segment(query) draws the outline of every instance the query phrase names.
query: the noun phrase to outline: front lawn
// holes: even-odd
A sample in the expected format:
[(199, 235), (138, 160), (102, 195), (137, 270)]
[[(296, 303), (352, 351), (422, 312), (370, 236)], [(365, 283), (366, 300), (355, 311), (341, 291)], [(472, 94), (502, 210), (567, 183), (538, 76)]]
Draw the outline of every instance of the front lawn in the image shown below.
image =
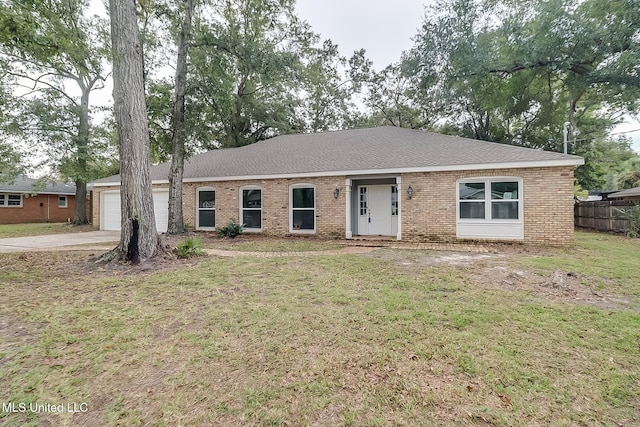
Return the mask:
[[(154, 269), (92, 265), (87, 251), (0, 255), (0, 403), (26, 404), (26, 412), (0, 412), (0, 425), (76, 425), (91, 426), (150, 425), (371, 426), (422, 425), (429, 426), (640, 425), (640, 277), (629, 273), (626, 254), (640, 254), (640, 241), (579, 232), (577, 250), (505, 248), (497, 254), (484, 255), (384, 249), (361, 255), (327, 255), (253, 258), (249, 256), (203, 258), (169, 262)], [(56, 413), (29, 411), (29, 404), (72, 405), (85, 411)]]
[(27, 236), (44, 235), (89, 231), (93, 230), (92, 225), (75, 226), (65, 223), (28, 223), (26, 224), (0, 224), (0, 238), (26, 237)]

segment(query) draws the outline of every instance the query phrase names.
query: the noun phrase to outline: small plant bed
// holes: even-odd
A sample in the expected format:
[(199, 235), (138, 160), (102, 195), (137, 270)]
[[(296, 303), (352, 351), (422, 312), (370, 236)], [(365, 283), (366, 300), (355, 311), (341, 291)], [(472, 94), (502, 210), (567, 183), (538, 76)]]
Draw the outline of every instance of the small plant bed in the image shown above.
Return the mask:
[(192, 236), (187, 237), (180, 242), (177, 246), (175, 250), (176, 255), (180, 258), (189, 258), (206, 255), (202, 248), (202, 238), (198, 236)]

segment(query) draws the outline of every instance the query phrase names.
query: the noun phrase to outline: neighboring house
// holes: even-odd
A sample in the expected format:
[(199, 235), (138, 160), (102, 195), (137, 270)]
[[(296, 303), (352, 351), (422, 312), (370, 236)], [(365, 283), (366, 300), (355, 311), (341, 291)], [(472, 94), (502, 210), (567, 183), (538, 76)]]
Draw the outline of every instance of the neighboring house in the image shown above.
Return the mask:
[[(244, 231), (280, 236), (303, 235), (348, 239), (358, 236), (390, 236), (399, 240), (418, 241), (446, 241), (474, 239), (505, 240), (559, 244), (570, 244), (573, 240), (573, 196), (574, 168), (584, 163), (581, 157), (438, 134), (392, 127), (382, 127), (310, 134), (284, 135), (243, 147), (215, 150), (193, 156), (185, 163), (183, 193), (184, 222), (199, 230), (212, 230), (234, 219), (244, 224)], [(109, 230), (120, 229), (120, 178), (117, 174), (94, 182), (94, 225)], [(167, 227), (168, 179), (169, 163), (151, 167), (157, 229), (164, 232)]]
[(607, 199), (635, 200), (640, 202), (640, 187), (633, 188), (611, 193), (607, 195)]
[(76, 185), (59, 182), (50, 182), (42, 183), (38, 180), (22, 177), (18, 177), (12, 184), (0, 183), (0, 224), (10, 224), (40, 222), (66, 222), (74, 218)]

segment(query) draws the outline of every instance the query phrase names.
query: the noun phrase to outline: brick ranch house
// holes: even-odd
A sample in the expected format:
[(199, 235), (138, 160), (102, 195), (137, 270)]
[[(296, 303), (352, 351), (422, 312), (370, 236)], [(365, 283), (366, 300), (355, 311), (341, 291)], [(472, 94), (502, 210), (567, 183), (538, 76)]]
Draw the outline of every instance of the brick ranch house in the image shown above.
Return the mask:
[[(575, 167), (584, 163), (581, 157), (426, 132), (390, 127), (375, 128), (308, 134), (284, 135), (243, 147), (209, 151), (192, 157), (185, 163), (183, 193), (184, 222), (198, 230), (213, 230), (218, 226), (226, 226), (232, 218), (243, 223), (245, 232), (276, 236), (313, 235), (325, 238), (352, 238), (356, 236), (382, 236), (411, 241), (505, 240), (564, 245), (573, 242), (573, 188)], [(117, 174), (94, 182), (93, 224), (104, 230), (120, 230), (120, 179)], [(169, 163), (151, 167), (156, 220), (159, 232), (167, 228), (168, 181)]]
[(41, 183), (37, 180), (19, 176), (12, 184), (0, 184), (0, 224), (11, 224), (41, 222), (66, 222), (74, 217), (75, 207), (75, 196), (76, 188), (74, 184), (59, 182), (51, 182)]

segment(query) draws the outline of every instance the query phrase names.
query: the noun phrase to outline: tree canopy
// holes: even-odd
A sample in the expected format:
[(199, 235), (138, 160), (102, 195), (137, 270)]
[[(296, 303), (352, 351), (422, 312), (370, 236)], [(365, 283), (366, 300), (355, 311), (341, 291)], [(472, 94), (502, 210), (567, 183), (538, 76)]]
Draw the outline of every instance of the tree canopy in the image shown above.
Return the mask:
[(105, 61), (109, 48), (106, 39), (106, 21), (96, 17), (87, 17), (88, 0), (49, 1), (19, 0), (3, 0), (0, 4), (0, 71), (8, 96), (19, 98), (11, 104), (12, 108), (4, 110), (1, 130), (5, 137), (16, 137), (30, 144), (30, 150), (38, 153), (65, 178), (75, 181), (77, 190), (74, 223), (87, 223), (86, 210), (86, 182), (97, 177), (102, 169), (102, 164), (94, 167), (108, 151), (103, 140), (98, 144), (94, 144), (89, 98), (92, 91), (101, 86), (106, 78)]
[(617, 0), (606, 2), (595, 0), (536, 0), (528, 2), (513, 0), (451, 0), (430, 9), (413, 49), (404, 56), (403, 70), (409, 75), (419, 79), (421, 91), (444, 100), (447, 107), (437, 112), (446, 131), (490, 141), (561, 151), (563, 123), (570, 122), (570, 152), (584, 156), (587, 163), (577, 174), (581, 184), (590, 187), (603, 187), (608, 170), (602, 159), (606, 153), (622, 160), (633, 154), (626, 140), (613, 140), (607, 135), (625, 113), (636, 112), (640, 109), (640, 10), (634, 0)]

